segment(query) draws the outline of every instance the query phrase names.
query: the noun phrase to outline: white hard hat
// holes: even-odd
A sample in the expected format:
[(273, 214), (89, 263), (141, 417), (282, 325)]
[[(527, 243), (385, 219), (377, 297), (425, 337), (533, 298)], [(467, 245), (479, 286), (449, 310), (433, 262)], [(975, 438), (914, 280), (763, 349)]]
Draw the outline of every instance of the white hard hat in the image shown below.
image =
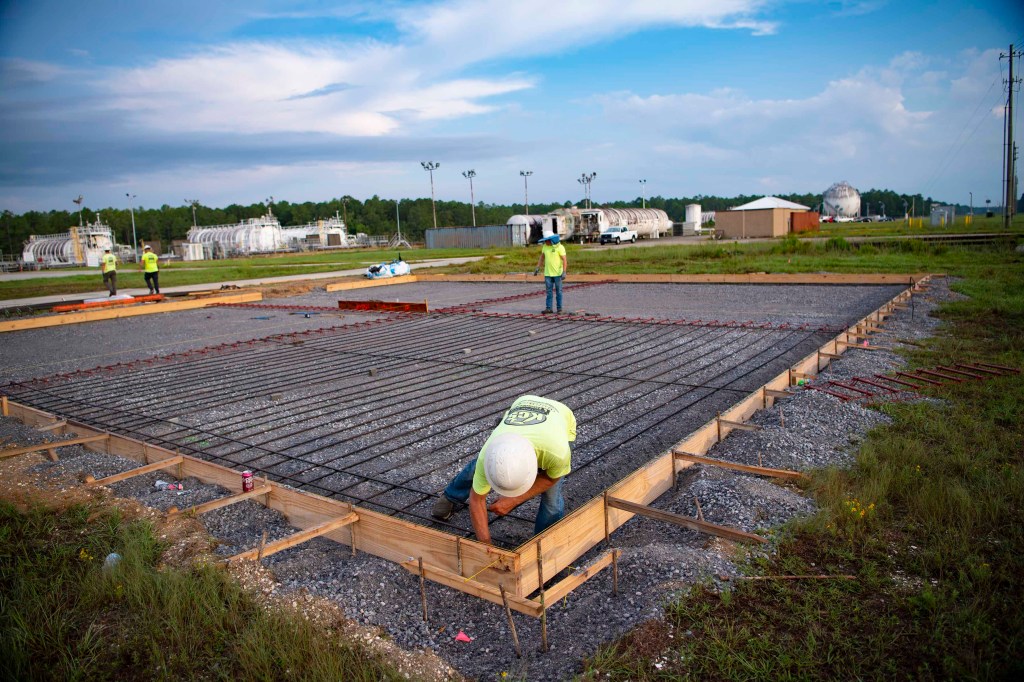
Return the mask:
[(537, 457), (530, 441), (521, 435), (510, 433), (502, 433), (491, 438), (484, 449), (484, 470), (487, 481), (498, 494), (507, 497), (515, 497), (521, 495), (530, 489), (537, 477)]

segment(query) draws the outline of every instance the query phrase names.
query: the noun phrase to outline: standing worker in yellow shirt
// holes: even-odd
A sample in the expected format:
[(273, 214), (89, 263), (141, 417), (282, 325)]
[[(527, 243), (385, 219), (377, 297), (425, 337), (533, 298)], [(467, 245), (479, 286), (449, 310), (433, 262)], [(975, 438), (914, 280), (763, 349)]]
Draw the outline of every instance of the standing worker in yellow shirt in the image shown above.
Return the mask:
[(552, 313), (552, 294), (554, 293), (557, 306), (557, 313), (562, 313), (562, 282), (567, 271), (567, 261), (565, 247), (560, 244), (560, 238), (556, 233), (540, 239), (541, 247), (541, 255), (533, 275), (538, 274), (542, 266), (544, 270), (546, 297), (546, 308), (542, 311), (545, 315)]
[(116, 257), (111, 253), (111, 249), (107, 247), (104, 252), (100, 265), (104, 284), (109, 292), (108, 297), (116, 296), (117, 292), (116, 275), (117, 261)]
[(143, 249), (143, 254), (141, 258), (142, 268), (144, 271), (144, 278), (150, 294), (159, 294), (159, 286), (158, 279), (159, 275), (158, 266), (158, 259), (157, 255), (153, 253), (150, 246), (146, 245)]

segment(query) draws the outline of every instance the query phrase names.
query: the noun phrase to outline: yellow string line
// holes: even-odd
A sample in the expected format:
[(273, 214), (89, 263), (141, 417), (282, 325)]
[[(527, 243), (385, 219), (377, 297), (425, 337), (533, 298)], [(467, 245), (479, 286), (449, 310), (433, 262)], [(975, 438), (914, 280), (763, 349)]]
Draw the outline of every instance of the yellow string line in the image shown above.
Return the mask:
[(468, 577), (464, 577), (464, 582), (468, 582), (468, 581), (472, 580), (484, 571), (498, 563), (503, 559), (500, 556), (498, 559), (479, 570), (478, 572)]

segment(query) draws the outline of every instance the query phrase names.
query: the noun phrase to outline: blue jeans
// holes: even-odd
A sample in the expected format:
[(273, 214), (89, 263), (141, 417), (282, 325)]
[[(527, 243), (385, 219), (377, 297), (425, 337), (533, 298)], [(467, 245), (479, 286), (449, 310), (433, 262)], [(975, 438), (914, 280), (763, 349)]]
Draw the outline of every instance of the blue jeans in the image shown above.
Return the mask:
[(546, 307), (547, 310), (553, 310), (552, 305), (552, 295), (554, 290), (557, 305), (557, 309), (560, 313), (563, 304), (562, 293), (562, 281), (563, 277), (561, 275), (553, 277), (545, 275)]
[[(557, 479), (555, 484), (541, 495), (540, 504), (535, 522), (534, 534), (539, 533), (564, 517), (565, 513), (565, 503), (562, 494), (562, 488), (564, 477)], [(444, 491), (444, 495), (452, 502), (467, 504), (471, 493), (477, 459), (473, 458), (467, 464), (448, 485)]]

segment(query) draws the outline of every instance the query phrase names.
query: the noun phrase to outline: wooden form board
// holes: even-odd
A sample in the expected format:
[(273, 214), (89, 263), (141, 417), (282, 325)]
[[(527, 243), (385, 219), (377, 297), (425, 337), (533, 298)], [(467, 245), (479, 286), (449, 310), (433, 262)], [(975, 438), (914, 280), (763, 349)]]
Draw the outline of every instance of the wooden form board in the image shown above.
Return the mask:
[(325, 285), (325, 291), (330, 292), (377, 287), (399, 284), (415, 283), (420, 280), (418, 275), (406, 275), (391, 278), (377, 279), (365, 279), (339, 282)]
[(338, 306), (340, 310), (376, 311), (395, 312), (411, 312), (428, 313), (428, 303), (425, 299), (422, 303), (410, 302), (370, 301), (354, 301), (338, 300)]
[[(291, 524), (301, 529), (314, 528), (329, 519), (357, 513), (358, 521), (327, 533), (325, 537), (408, 567), (422, 558), (428, 578), (500, 604), (499, 585), (504, 586), (521, 612), (535, 615), (544, 611), (525, 597), (539, 590), (538, 545), (542, 546), (545, 575), (554, 575), (572, 564), (634, 515), (622, 509), (606, 508), (603, 494), (571, 512), (566, 518), (513, 551), (496, 548), (345, 503), (267, 482), (266, 505), (283, 513)], [(767, 406), (799, 377), (815, 377), (820, 369), (820, 351), (841, 355), (847, 348), (845, 331), (756, 390), (656, 458), (606, 490), (608, 496), (640, 504), (650, 504), (673, 485), (677, 471), (694, 464), (683, 460), (677, 464), (674, 449), (702, 455), (734, 428), (728, 422), (743, 423), (756, 411)], [(182, 456), (180, 476), (192, 476), (237, 492), (241, 488), (241, 473), (191, 456)], [(104, 451), (149, 463), (177, 455), (177, 453), (112, 433), (104, 442)], [(907, 289), (849, 328), (851, 333), (883, 320), (911, 294), (910, 277), (900, 277), (896, 283), (908, 283)], [(28, 424), (46, 426), (59, 417), (2, 398), (9, 414)], [(403, 278), (352, 283), (354, 288), (417, 281), (416, 275)], [(71, 421), (64, 429), (89, 437), (102, 432)], [(567, 578), (566, 592), (600, 569)], [(431, 274), (425, 281), (483, 281), (478, 279), (459, 280)], [(830, 283), (885, 283), (861, 277), (854, 282), (834, 280)], [(643, 281), (600, 276), (599, 280)]]
[(143, 315), (163, 313), (206, 307), (222, 303), (244, 303), (262, 300), (262, 293), (258, 291), (248, 292), (175, 301), (171, 301), (111, 309), (106, 309), (37, 317), (9, 321), (0, 323), (0, 333), (113, 319)]

